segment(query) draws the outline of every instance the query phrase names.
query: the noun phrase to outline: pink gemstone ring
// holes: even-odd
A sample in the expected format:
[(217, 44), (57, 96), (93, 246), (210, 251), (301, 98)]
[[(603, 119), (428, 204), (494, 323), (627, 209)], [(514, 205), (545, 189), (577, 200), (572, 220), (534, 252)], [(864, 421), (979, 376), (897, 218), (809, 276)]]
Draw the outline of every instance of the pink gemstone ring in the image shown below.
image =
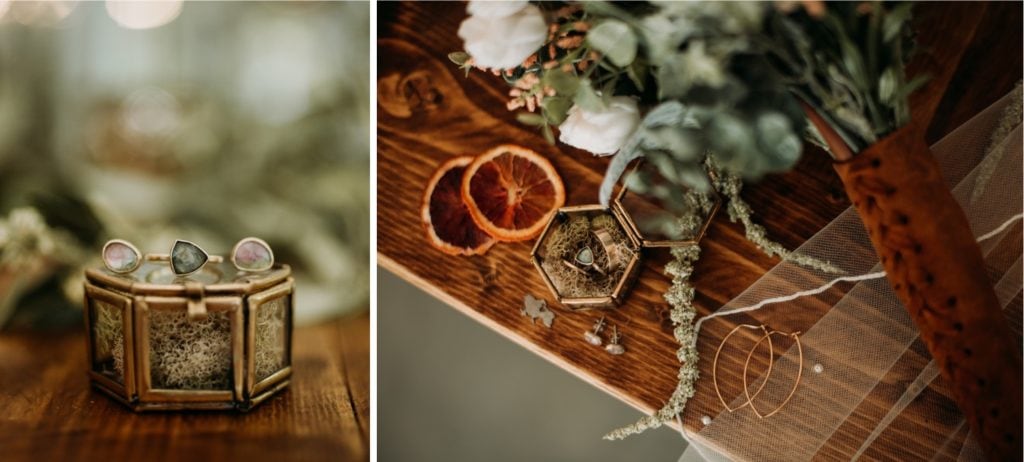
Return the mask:
[(140, 266), (142, 262), (142, 255), (134, 245), (127, 241), (119, 239), (114, 239), (107, 242), (104, 246), (101, 253), (104, 264), (110, 271), (120, 274), (132, 272)]
[(232, 262), (235, 267), (241, 271), (254, 272), (264, 271), (270, 269), (274, 263), (274, 255), (269, 245), (264, 241), (258, 238), (252, 237), (248, 237), (239, 241), (234, 247), (231, 257)]

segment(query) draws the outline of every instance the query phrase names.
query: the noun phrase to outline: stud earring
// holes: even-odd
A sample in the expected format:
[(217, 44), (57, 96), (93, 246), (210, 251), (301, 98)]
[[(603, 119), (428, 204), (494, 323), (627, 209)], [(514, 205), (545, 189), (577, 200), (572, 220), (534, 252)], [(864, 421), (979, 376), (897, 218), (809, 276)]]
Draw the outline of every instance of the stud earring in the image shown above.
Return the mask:
[(625, 348), (618, 342), (620, 337), (617, 331), (617, 326), (613, 326), (613, 333), (611, 338), (611, 342), (605, 346), (605, 350), (609, 353), (613, 355), (620, 355), (625, 352)]
[(588, 343), (595, 346), (599, 346), (603, 343), (601, 337), (598, 335), (604, 326), (605, 318), (602, 316), (594, 325), (593, 330), (585, 332), (584, 337)]

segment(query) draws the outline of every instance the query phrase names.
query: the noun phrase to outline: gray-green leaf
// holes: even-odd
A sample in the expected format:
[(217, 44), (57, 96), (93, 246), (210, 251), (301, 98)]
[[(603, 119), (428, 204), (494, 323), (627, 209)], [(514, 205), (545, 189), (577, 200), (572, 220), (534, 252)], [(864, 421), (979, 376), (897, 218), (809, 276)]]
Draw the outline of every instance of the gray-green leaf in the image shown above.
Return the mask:
[(878, 91), (878, 95), (880, 102), (891, 106), (897, 83), (897, 77), (895, 69), (892, 67), (887, 67), (879, 78)]
[(578, 77), (558, 69), (552, 69), (544, 73), (543, 79), (543, 83), (555, 90), (556, 94), (561, 96), (572, 97), (576, 92), (580, 82)]
[(559, 125), (566, 119), (567, 113), (572, 105), (572, 101), (570, 98), (558, 96), (544, 98), (542, 105), (548, 120), (552, 124)]
[(526, 112), (521, 112), (516, 115), (517, 120), (521, 123), (526, 125), (535, 126), (540, 126), (545, 125), (545, 119), (540, 115), (534, 113)]
[(587, 33), (587, 40), (593, 48), (603, 53), (611, 62), (620, 67), (628, 66), (635, 59), (637, 51), (637, 38), (629, 26), (621, 21), (611, 19), (599, 24)]
[(913, 3), (907, 2), (896, 6), (883, 17), (882, 23), (883, 41), (889, 42), (898, 36), (904, 25), (908, 23), (911, 17), (911, 10), (913, 7)]
[(453, 52), (448, 54), (448, 58), (454, 63), (462, 67), (470, 58), (470, 54), (460, 51), (458, 52)]
[(765, 171), (780, 171), (790, 167), (799, 158), (802, 148), (801, 138), (793, 130), (792, 125), (785, 115), (777, 112), (770, 112), (757, 117), (756, 131), (760, 145), (767, 155), (762, 166)]
[(605, 104), (601, 97), (592, 87), (589, 80), (581, 80), (575, 95), (574, 100), (575, 104), (585, 111), (594, 112), (602, 111), (605, 107)]

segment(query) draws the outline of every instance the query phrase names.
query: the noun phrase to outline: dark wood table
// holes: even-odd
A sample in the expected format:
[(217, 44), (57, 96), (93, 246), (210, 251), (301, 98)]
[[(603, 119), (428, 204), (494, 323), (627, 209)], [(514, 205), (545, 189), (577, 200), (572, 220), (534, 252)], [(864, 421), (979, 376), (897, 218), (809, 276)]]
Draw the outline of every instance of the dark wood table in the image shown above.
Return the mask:
[[(640, 279), (624, 305), (606, 316), (623, 330), (627, 354), (615, 358), (581, 340), (598, 315), (561, 310), (528, 260), (532, 242), (496, 245), (484, 257), (451, 257), (433, 249), (422, 232), (418, 215), (423, 189), (436, 167), (451, 156), (480, 153), (498, 144), (514, 142), (539, 152), (551, 159), (567, 185), (567, 205), (594, 203), (607, 161), (561, 144), (551, 147), (536, 130), (516, 122), (514, 113), (505, 110), (508, 88), (502, 80), (487, 73), (471, 72), (468, 77), (445, 57), (448, 53), (462, 49), (456, 31), (465, 14), (463, 5), (448, 3), (381, 3), (378, 10), (378, 263), (486, 326), (647, 414), (661, 407), (677, 384), (676, 345), (662, 296), (670, 282), (663, 272), (668, 252), (647, 250)], [(916, 21), (921, 49), (912, 69), (931, 71), (935, 83), (914, 97), (911, 104), (917, 112), (938, 106), (929, 134), (931, 143), (1010, 91), (1021, 76), (1021, 3), (920, 4)], [(795, 170), (748, 185), (743, 194), (772, 238), (794, 249), (850, 205), (826, 154), (810, 146)], [(702, 255), (693, 278), (699, 315), (705, 315), (730, 301), (777, 263), (744, 239), (742, 228), (721, 215), (713, 222), (702, 244)], [(682, 418), (685, 427), (700, 430), (700, 417), (723, 411), (710, 385), (710, 364), (719, 340), (737, 323), (761, 324), (761, 319), (741, 315), (705, 324), (699, 344), (702, 376)], [(873, 391), (817, 454), (820, 459), (848, 459), (871, 430), (882, 403)], [(877, 441), (863, 456), (873, 460), (891, 458), (895, 444), (906, 457), (924, 457), (941, 444), (935, 435), (912, 433)], [(525, 293), (546, 299), (558, 315), (551, 329), (536, 325), (519, 313)], [(773, 328), (785, 331), (806, 329), (822, 316), (824, 307), (770, 320)], [(955, 407), (946, 389), (932, 387), (922, 396), (936, 407)], [(927, 351), (919, 341), (900, 362), (920, 365), (928, 362)], [(907, 384), (897, 374), (879, 383), (878, 390)], [(967, 45), (962, 56), (949, 46), (950, 41)], [(909, 412), (910, 418), (929, 420), (926, 406), (919, 416)], [(608, 422), (610, 429), (629, 422)]]
[(86, 376), (85, 341), (83, 331), (55, 333), (0, 333), (0, 459), (8, 462), (73, 460), (92, 461), (203, 461), (368, 460), (370, 419), (369, 316), (365, 314), (294, 330), (293, 373), (290, 388), (247, 413), (205, 412), (134, 413), (90, 387)]

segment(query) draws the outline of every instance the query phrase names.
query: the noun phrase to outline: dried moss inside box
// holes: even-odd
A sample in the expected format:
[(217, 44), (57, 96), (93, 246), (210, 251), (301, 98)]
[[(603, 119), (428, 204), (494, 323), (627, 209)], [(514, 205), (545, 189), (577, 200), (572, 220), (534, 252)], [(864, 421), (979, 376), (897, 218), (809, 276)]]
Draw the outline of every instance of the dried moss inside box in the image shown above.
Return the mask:
[(229, 264), (208, 264), (200, 272), (181, 278), (175, 276), (166, 263), (147, 262), (129, 274), (116, 274), (104, 269), (86, 270), (85, 316), (88, 338), (89, 375), (93, 386), (135, 410), (222, 409), (248, 410), (287, 386), (290, 378), (294, 284), (288, 265), (276, 265), (268, 271), (257, 273), (240, 272)]

